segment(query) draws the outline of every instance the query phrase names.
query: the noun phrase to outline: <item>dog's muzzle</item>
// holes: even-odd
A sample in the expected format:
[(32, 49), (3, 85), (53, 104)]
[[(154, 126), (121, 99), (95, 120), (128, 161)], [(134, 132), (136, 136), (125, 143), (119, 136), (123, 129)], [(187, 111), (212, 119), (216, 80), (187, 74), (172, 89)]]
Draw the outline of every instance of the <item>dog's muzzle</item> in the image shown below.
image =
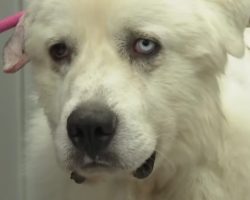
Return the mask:
[[(106, 106), (95, 102), (96, 103), (89, 103), (80, 106), (75, 109), (69, 116), (67, 120), (67, 126), (68, 136), (73, 145), (78, 152), (87, 155), (94, 162), (82, 167), (90, 168), (94, 170), (95, 167), (102, 168), (108, 168), (113, 166), (103, 166), (99, 159), (105, 154), (108, 148), (111, 141), (115, 135), (118, 124), (118, 118), (116, 114)], [(154, 166), (156, 154), (155, 151), (140, 167), (133, 172), (133, 176), (139, 179), (143, 179), (147, 177), (152, 173)], [(80, 184), (85, 182), (86, 178), (80, 175), (75, 171), (71, 175), (71, 179), (73, 179), (76, 183)]]

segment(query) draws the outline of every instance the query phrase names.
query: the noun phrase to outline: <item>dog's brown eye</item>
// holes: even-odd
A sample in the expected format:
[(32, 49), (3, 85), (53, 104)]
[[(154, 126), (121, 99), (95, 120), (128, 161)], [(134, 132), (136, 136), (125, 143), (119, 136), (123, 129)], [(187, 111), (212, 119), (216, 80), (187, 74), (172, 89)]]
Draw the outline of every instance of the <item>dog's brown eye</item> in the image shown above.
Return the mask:
[(71, 55), (71, 51), (69, 47), (64, 43), (62, 42), (63, 43), (58, 43), (51, 46), (49, 51), (50, 53), (51, 58), (55, 61), (58, 62), (65, 60), (66, 60), (70, 59)]

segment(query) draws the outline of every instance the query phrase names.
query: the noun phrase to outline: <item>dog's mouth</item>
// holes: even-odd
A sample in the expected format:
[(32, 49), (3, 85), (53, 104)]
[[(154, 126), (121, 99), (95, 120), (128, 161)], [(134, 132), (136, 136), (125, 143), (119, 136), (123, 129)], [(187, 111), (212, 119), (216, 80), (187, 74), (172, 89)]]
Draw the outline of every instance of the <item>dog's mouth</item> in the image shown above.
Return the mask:
[(147, 178), (152, 172), (154, 168), (154, 165), (156, 156), (156, 152), (155, 152), (139, 167), (136, 171), (135, 170), (133, 174), (135, 178), (142, 179)]
[[(155, 160), (156, 158), (156, 152), (154, 152), (142, 165), (133, 172), (133, 176), (138, 179), (144, 179), (148, 177), (153, 172)], [(74, 170), (71, 174), (71, 179), (75, 181), (77, 184), (81, 184), (85, 182), (87, 179), (87, 178), (79, 174), (75, 171)]]

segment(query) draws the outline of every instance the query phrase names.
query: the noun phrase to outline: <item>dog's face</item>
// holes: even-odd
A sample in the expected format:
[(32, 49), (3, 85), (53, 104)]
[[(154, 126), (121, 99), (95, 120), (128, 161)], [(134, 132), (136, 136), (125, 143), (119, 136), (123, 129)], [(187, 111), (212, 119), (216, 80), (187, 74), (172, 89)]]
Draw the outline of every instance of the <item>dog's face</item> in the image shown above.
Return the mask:
[[(138, 178), (146, 178), (152, 171), (155, 159), (158, 165), (169, 156), (178, 145), (180, 131), (185, 131), (185, 126), (194, 111), (204, 100), (201, 94), (209, 94), (210, 88), (213, 92), (217, 88), (215, 75), (223, 71), (227, 51), (238, 56), (242, 51), (241, 40), (229, 47), (224, 43), (222, 36), (226, 38), (237, 37), (232, 33), (220, 33), (220, 26), (237, 30), (227, 25), (221, 5), (215, 1), (171, 0), (126, 0), (122, 1), (110, 0), (45, 0), (31, 2), (30, 11), (26, 18), (26, 49), (33, 63), (35, 79), (37, 83), (39, 98), (47, 116), (51, 129), (59, 162), (69, 170), (85, 176), (90, 176), (100, 172), (117, 171), (132, 174)], [(217, 20), (222, 22), (217, 24)]]

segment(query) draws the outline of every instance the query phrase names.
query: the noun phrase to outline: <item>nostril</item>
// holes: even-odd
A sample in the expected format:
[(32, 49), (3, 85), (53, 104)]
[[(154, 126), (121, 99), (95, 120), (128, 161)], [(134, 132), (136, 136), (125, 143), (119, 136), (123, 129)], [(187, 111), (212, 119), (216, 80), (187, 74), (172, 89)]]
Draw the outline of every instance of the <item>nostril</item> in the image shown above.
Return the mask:
[(103, 136), (107, 135), (109, 134), (105, 133), (102, 127), (97, 127), (94, 132), (95, 136), (99, 138)]
[(113, 135), (116, 131), (117, 123), (117, 118), (113, 113), (109, 113), (109, 116), (105, 116), (105, 120), (100, 120), (99, 124), (96, 124), (96, 125), (93, 132), (96, 137), (101, 137), (99, 138), (105, 137), (109, 137)]
[(80, 146), (77, 144), (80, 144), (81, 140), (82, 140), (83, 134), (81, 134), (81, 129), (74, 125), (72, 126), (73, 125), (68, 126), (70, 125), (67, 126), (68, 134), (68, 135), (70, 139), (75, 146)]
[(109, 129), (111, 128), (100, 127), (101, 126), (97, 127), (94, 131), (94, 136), (96, 139), (106, 141), (104, 140), (109, 140), (109, 138), (113, 135), (114, 131), (114, 130)]

